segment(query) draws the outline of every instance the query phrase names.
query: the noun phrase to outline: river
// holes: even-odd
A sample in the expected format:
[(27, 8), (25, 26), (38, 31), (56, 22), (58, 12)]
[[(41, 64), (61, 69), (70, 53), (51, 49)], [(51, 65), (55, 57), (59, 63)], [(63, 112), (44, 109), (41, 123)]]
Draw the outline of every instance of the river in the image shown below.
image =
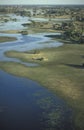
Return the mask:
[[(13, 76), (3, 71), (0, 71), (0, 130), (73, 130), (72, 113), (72, 109), (68, 107), (66, 103), (61, 99), (55, 95), (45, 88), (34, 81), (24, 78)], [(9, 58), (4, 55), (4, 52), (11, 50), (21, 51), (25, 51), (35, 49), (49, 47), (57, 47), (64, 44), (50, 39), (51, 38), (44, 37), (45, 34), (22, 35), (20, 34), (4, 34), (0, 34), (2, 36), (13, 36), (17, 37), (18, 40), (13, 42), (9, 42), (1, 43), (0, 46), (0, 61), (12, 61), (27, 65), (28, 66), (34, 66), (38, 64), (26, 63), (25, 63), (21, 61), (16, 58)], [(19, 26), (19, 28), (22, 23), (22, 19), (21, 18), (21, 22)], [(44, 42), (48, 42), (49, 40), (49, 43), (44, 44)], [(2, 29), (5, 28), (3, 24)], [(7, 30), (8, 26), (5, 25)], [(9, 25), (12, 26), (12, 23)]]

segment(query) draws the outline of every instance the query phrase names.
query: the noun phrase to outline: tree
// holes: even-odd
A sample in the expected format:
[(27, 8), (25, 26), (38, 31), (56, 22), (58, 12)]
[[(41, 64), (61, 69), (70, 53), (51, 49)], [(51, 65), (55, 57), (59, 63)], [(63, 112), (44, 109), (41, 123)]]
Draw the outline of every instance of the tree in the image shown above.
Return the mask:
[[(83, 43), (84, 41), (83, 33), (84, 29), (84, 23), (83, 22), (81, 23), (72, 22), (72, 26), (71, 24), (70, 28), (68, 28), (68, 29), (64, 31), (63, 36), (63, 38), (66, 38), (75, 43)], [(65, 24), (64, 23), (64, 25), (65, 25)], [(63, 25), (63, 27), (64, 27), (64, 26)]]

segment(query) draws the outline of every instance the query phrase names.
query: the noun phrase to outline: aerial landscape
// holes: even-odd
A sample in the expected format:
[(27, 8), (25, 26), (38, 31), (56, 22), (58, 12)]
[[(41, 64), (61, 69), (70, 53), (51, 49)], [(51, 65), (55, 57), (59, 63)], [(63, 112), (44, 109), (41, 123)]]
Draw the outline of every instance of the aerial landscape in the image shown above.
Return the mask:
[(46, 0), (48, 1), (42, 0), (31, 0), (30, 2), (26, 0), (18, 0), (13, 1), (9, 0), (0, 1), (0, 130), (84, 130), (84, 2), (81, 0), (77, 0), (76, 2), (64, 0), (64, 1)]

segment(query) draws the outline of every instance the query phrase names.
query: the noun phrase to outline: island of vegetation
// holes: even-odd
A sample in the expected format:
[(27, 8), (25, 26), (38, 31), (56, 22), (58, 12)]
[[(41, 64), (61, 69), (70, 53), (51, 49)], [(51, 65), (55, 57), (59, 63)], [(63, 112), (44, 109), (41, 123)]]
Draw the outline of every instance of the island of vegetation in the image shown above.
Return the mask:
[(1, 36), (0, 37), (0, 43), (4, 42), (8, 42), (17, 40), (17, 38), (15, 37)]

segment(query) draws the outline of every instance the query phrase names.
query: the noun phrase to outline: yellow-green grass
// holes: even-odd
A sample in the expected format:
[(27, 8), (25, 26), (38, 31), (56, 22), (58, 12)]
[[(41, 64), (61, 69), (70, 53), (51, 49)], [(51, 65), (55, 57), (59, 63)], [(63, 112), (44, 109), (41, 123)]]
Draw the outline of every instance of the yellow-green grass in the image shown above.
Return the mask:
[[(70, 18), (70, 15), (57, 16), (53, 15), (55, 16), (51, 15), (51, 18), (56, 18), (54, 19), (58, 18), (56, 19), (60, 18), (63, 19), (61, 18), (65, 19)], [(50, 18), (49, 15), (45, 15), (47, 16), (43, 15), (40, 14), (32, 17), (39, 18), (44, 18), (49, 19)]]
[[(53, 92), (57, 95), (64, 99), (73, 109), (74, 113), (74, 119), (76, 127), (76, 130), (83, 130), (84, 128), (84, 91), (84, 68), (82, 65), (82, 64), (84, 61), (84, 45), (70, 44), (64, 44), (66, 45), (57, 48), (43, 49), (38, 51), (38, 53), (26, 52), (18, 52), (14, 51), (6, 52), (5, 55), (7, 55), (9, 57), (13, 57), (18, 58), (23, 61), (28, 62), (34, 62), (39, 63), (39, 66), (33, 67), (28, 67), (24, 65), (18, 63), (12, 62), (0, 62), (0, 68), (5, 71), (11, 74), (18, 76), (29, 78), (38, 82)], [(38, 60), (39, 58), (43, 58), (43, 60)]]
[[(55, 30), (52, 28), (47, 28), (33, 27), (27, 27), (29, 28), (24, 30), (28, 31), (28, 34), (44, 33), (46, 32), (50, 33), (48, 32), (54, 33), (58, 32), (56, 33), (61, 32), (63, 31)], [(21, 32), (21, 30), (6, 30), (4, 31), (0, 31), (0, 33), (14, 34), (17, 34)]]
[(0, 43), (5, 42), (14, 41), (18, 39), (14, 37), (3, 36), (0, 36)]
[(3, 30), (1, 31), (0, 32), (1, 33), (5, 33), (12, 34), (16, 34), (21, 30)]
[(34, 27), (29, 27), (28, 30), (29, 34), (33, 34), (36, 33), (34, 34), (38, 33), (42, 33), (49, 32), (47, 33), (52, 32), (50, 33), (62, 32), (60, 31), (55, 30), (52, 28), (46, 28)]

